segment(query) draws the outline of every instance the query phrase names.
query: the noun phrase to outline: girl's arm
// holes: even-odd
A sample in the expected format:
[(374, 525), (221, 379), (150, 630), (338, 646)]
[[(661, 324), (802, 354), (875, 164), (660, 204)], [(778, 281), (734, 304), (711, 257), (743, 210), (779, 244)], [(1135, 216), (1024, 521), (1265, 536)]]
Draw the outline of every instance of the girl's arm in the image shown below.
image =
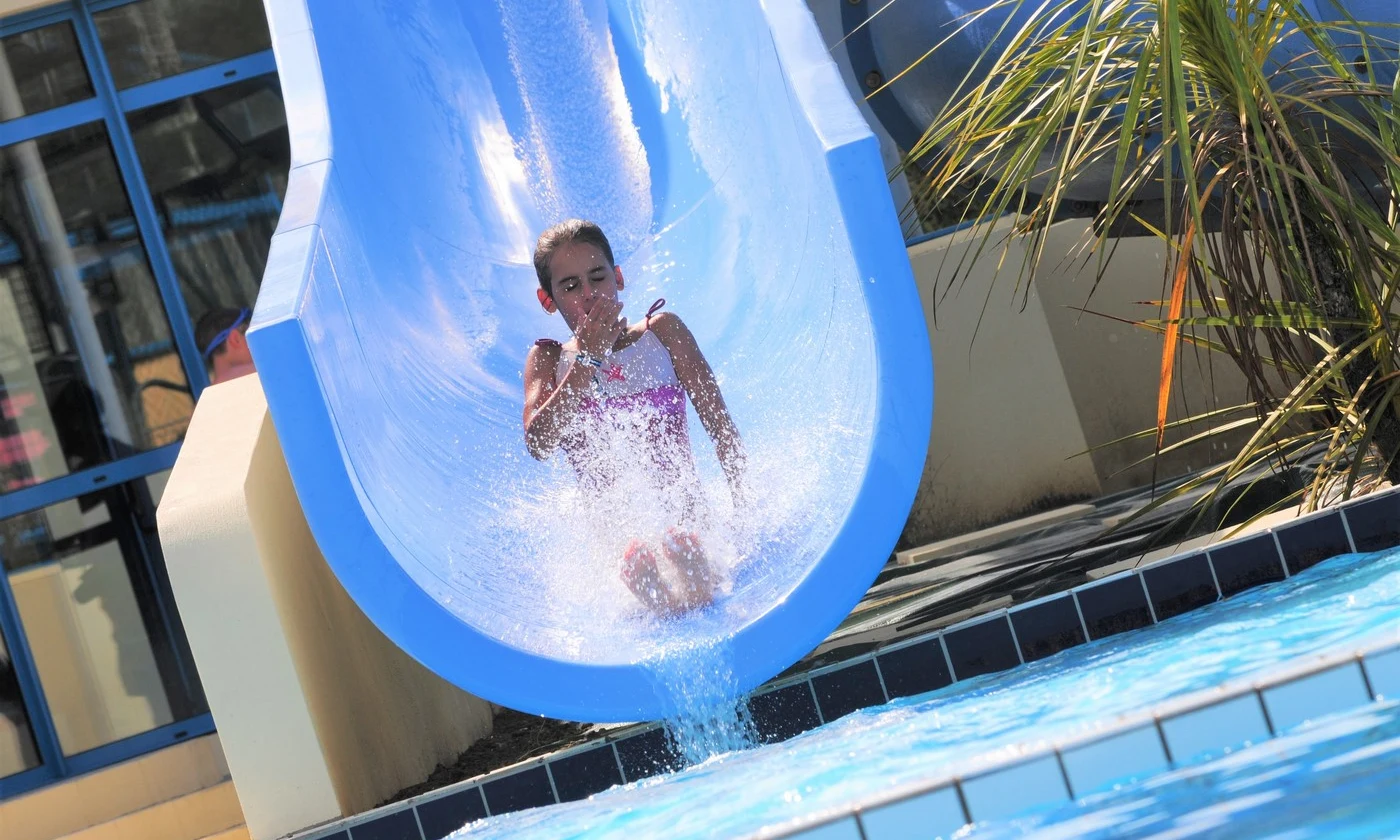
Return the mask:
[[(578, 361), (572, 362), (562, 382), (555, 383), (555, 374), (562, 349), (557, 343), (549, 342), (532, 346), (527, 356), (525, 368), (525, 400), (523, 421), (527, 448), (533, 457), (542, 460), (549, 456), (562, 440), (570, 423), (590, 390), (596, 368)], [(626, 323), (617, 317), (621, 307), (614, 301), (599, 301), (581, 323), (575, 337), (581, 351), (597, 357), (613, 345)]]
[(650, 327), (670, 353), (677, 376), (694, 406), (700, 420), (713, 442), (737, 505), (741, 502), (746, 456), (741, 438), (728, 410), (712, 370), (687, 326), (674, 313), (664, 312), (650, 318)]
[(567, 420), (579, 405), (591, 379), (591, 373), (583, 364), (573, 363), (564, 379), (556, 385), (554, 378), (562, 347), (557, 344), (537, 344), (532, 346), (527, 356), (525, 368), (525, 400), (523, 421), (526, 446), (532, 457), (541, 460), (547, 458), (560, 443)]

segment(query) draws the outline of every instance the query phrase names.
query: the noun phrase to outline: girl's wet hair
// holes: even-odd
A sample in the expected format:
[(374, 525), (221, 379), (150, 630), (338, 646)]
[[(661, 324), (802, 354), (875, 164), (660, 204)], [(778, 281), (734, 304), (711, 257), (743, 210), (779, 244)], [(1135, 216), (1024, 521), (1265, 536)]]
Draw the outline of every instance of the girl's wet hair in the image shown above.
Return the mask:
[(544, 292), (552, 297), (552, 280), (549, 270), (549, 264), (555, 252), (564, 244), (581, 243), (593, 245), (600, 249), (609, 265), (614, 265), (614, 258), (610, 243), (600, 227), (594, 222), (578, 219), (571, 219), (552, 226), (543, 232), (538, 239), (533, 259), (539, 283)]

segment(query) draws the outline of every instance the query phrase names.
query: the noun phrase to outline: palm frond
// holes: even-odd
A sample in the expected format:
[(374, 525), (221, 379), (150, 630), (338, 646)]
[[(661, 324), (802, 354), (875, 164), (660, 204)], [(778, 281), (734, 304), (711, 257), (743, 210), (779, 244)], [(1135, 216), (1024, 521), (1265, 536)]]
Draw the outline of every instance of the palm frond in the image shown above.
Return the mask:
[[(906, 170), (918, 176), (920, 202), (959, 208), (959, 221), (1012, 218), (1010, 225), (977, 224), (958, 269), (940, 274), (935, 302), (962, 281), (968, 266), (999, 249), (1020, 294), (1030, 294), (1063, 203), (1096, 188), (1102, 197), (1077, 260), (1094, 273), (1082, 312), (1105, 277), (1122, 230), (1143, 230), (1171, 245), (1162, 267), (1163, 300), (1150, 302), (1159, 315), (1127, 320), (1164, 337), (1155, 429), (1145, 430), (1161, 453), (1251, 425), (1210, 412), (1172, 421), (1168, 410), (1178, 352), (1184, 344), (1229, 356), (1244, 376), (1254, 430), (1233, 458), (1199, 478), (1219, 492), (1266, 463), (1284, 463), (1305, 453), (1318, 459), (1306, 496), (1311, 500), (1348, 495), (1381, 475), (1400, 482), (1400, 343), (1396, 307), (1400, 284), (1400, 95), (1392, 82), (1400, 38), (1394, 29), (1348, 17), (1320, 22), (1302, 0), (1039, 0), (997, 0), (976, 15), (997, 14), (1006, 22), (908, 156)], [(1167, 441), (1203, 421), (1214, 426)], [(1207, 485), (1187, 483), (1173, 492), (1195, 492)]]

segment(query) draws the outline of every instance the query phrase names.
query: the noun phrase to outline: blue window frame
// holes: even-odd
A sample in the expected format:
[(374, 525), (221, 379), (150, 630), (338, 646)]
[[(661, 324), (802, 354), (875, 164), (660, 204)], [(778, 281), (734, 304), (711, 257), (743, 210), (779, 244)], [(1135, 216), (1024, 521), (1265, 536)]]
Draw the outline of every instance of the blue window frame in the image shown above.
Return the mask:
[[(275, 78), (276, 66), (270, 48), (118, 90), (100, 40), (96, 14), (143, 0), (70, 0), (0, 20), (0, 39), (61, 23), (71, 25), (90, 76), (93, 97), (0, 122), (0, 148), (100, 121), (104, 127), (131, 207), (132, 220), (170, 325), (170, 336), (191, 395), (196, 398), (208, 383), (176, 267), (163, 233), (161, 212), (149, 189), (128, 118), (132, 113), (258, 78)], [(65, 755), (9, 578), (0, 562), (0, 638), (9, 654), (39, 758), (39, 766), (0, 778), (1, 799), (124, 760), (166, 745), (214, 731), (207, 711), (76, 753)], [(176, 442), (128, 455), (9, 492), (0, 492), (0, 522), (29, 514), (139, 480), (172, 467), (180, 447)], [(163, 570), (154, 544), (139, 550), (157, 585), (156, 601), (166, 625), (178, 627)], [(187, 657), (180, 667), (192, 666)]]

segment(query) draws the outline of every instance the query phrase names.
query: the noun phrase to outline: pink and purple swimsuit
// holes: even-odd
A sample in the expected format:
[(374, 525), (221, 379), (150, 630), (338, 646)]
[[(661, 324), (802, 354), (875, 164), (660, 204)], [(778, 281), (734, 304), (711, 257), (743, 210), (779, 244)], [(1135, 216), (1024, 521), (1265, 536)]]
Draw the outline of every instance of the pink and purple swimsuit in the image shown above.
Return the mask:
[[(670, 352), (649, 327), (631, 344), (606, 356), (595, 372), (592, 393), (584, 398), (580, 415), (560, 443), (583, 487), (597, 491), (616, 491), (628, 496), (643, 492), (655, 498), (676, 517), (670, 524), (694, 523), (698, 510), (699, 487), (688, 432), (685, 390), (678, 379)], [(555, 383), (561, 382), (576, 361), (576, 351), (562, 351), (555, 372)], [(651, 317), (665, 302), (659, 299), (647, 313), (648, 325)]]

